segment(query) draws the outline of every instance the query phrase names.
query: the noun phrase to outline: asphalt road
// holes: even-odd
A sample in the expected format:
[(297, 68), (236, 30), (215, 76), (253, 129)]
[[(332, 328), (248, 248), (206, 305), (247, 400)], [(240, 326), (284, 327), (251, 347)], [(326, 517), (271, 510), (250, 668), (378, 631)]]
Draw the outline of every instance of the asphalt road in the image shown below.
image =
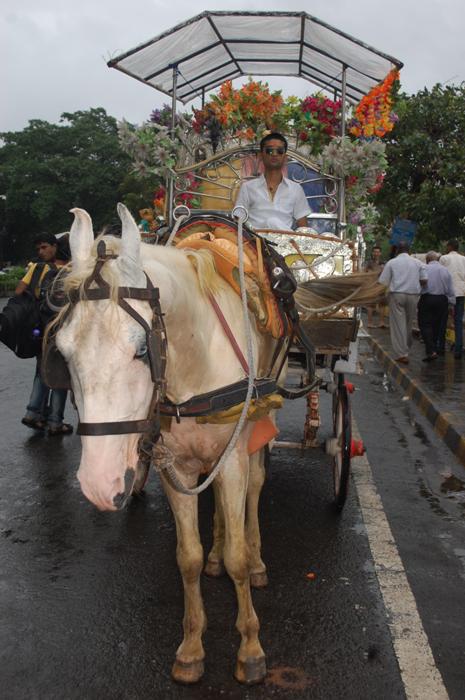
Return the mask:
[[(261, 515), (264, 557), (271, 582), (266, 590), (253, 592), (269, 671), (265, 685), (249, 688), (239, 686), (232, 675), (239, 640), (235, 627), (235, 595), (229, 579), (203, 579), (202, 586), (208, 619), (205, 678), (195, 687), (176, 686), (170, 679), (170, 668), (182, 634), (182, 587), (175, 560), (175, 526), (155, 473), (151, 476), (145, 497), (134, 502), (122, 513), (100, 513), (82, 496), (75, 475), (79, 458), (79, 437), (50, 438), (35, 434), (20, 424), (33, 376), (33, 361), (19, 361), (2, 346), (0, 350), (1, 402), (0, 469), (0, 693), (4, 700), (202, 698), (308, 698), (361, 700), (407, 697), (392, 624), (378, 578), (384, 563), (374, 560), (354, 483), (342, 516), (331, 508), (332, 490), (330, 462), (318, 448), (303, 456), (282, 450), (274, 451), (262, 498)], [(364, 362), (367, 373), (355, 378), (354, 413), (367, 447), (370, 464), (435, 660), (451, 698), (462, 699), (465, 686), (464, 473), (420, 417), (384, 379), (381, 369), (368, 356)], [(301, 401), (287, 406), (281, 422), (286, 438), (299, 439), (304, 410)], [(211, 541), (212, 501), (208, 491), (200, 499), (200, 524), (206, 552)], [(330, 418), (326, 401), (322, 438), (329, 430)], [(76, 424), (72, 408), (66, 418)]]

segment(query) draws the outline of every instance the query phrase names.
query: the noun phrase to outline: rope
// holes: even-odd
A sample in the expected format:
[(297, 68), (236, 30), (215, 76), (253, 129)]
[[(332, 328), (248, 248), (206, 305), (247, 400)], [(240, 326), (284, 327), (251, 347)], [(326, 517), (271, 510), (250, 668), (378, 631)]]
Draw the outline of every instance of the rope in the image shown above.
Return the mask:
[(326, 306), (318, 307), (311, 307), (306, 305), (302, 300), (302, 298), (308, 291), (304, 285), (299, 285), (295, 295), (298, 307), (304, 310), (307, 314), (316, 315), (325, 314), (330, 315), (346, 304), (351, 300), (357, 298), (362, 290), (366, 293), (367, 291), (378, 287), (379, 285), (376, 279), (374, 282), (368, 285), (361, 285), (356, 288), (349, 294), (341, 299), (339, 299)]
[(345, 304), (358, 294), (362, 290), (362, 285), (356, 289), (350, 294), (342, 299), (329, 305), (325, 307), (315, 308), (308, 307), (299, 300), (297, 302), (298, 306), (305, 310), (307, 312), (311, 314), (317, 315), (322, 314), (326, 312), (330, 312), (332, 313), (336, 311)]
[(182, 214), (177, 218), (174, 226), (165, 245), (165, 246), (169, 246), (171, 245), (182, 222), (189, 218), (190, 214), (189, 209), (187, 214)]
[(243, 252), (243, 224), (248, 216), (239, 207), (232, 212), (238, 221), (238, 255), (240, 288), (246, 338), (247, 358), (249, 368), (247, 393), (240, 417), (228, 444), (217, 463), (207, 478), (201, 485), (191, 489), (185, 486), (179, 478), (171, 458), (172, 454), (166, 447), (159, 444), (155, 446), (155, 451), (161, 462), (158, 471), (165, 471), (172, 485), (178, 492), (191, 496), (196, 496), (207, 488), (224, 467), (230, 455), (235, 448), (241, 432), (244, 426), (254, 390), (255, 374), (255, 360), (253, 351), (251, 327), (248, 309), (245, 278)]

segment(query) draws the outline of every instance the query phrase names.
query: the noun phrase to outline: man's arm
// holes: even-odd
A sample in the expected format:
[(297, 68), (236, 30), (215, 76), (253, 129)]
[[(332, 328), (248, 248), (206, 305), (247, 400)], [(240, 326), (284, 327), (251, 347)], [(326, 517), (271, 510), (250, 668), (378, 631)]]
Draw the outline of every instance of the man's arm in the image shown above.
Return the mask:
[(446, 269), (445, 281), (446, 279), (446, 294), (448, 298), (448, 303), (454, 305), (455, 305), (456, 301), (456, 296), (452, 278), (450, 272)]
[(423, 265), (421, 265), (419, 271), (419, 278), (420, 286), (423, 288), (427, 286), (428, 276), (427, 267)]
[(296, 220), (296, 224), (297, 228), (303, 227), (307, 227), (308, 224), (307, 219), (307, 215)]
[(15, 289), (15, 295), (19, 295), (26, 291), (31, 283), (33, 271), (35, 266), (34, 264), (30, 263), (28, 266), (26, 273), (22, 279), (20, 280)]
[(15, 295), (19, 295), (23, 293), (23, 292), (27, 290), (28, 286), (22, 279), (17, 285), (14, 293)]
[(307, 218), (311, 211), (304, 191), (301, 185), (298, 185), (295, 191), (295, 199), (293, 213), (297, 228), (302, 227), (307, 227), (308, 225)]
[(234, 206), (242, 206), (248, 209), (249, 207), (249, 203), (248, 190), (244, 181), (241, 186), (235, 202)]
[(390, 261), (388, 261), (384, 267), (378, 279), (379, 283), (384, 285), (387, 287), (389, 287), (392, 275)]

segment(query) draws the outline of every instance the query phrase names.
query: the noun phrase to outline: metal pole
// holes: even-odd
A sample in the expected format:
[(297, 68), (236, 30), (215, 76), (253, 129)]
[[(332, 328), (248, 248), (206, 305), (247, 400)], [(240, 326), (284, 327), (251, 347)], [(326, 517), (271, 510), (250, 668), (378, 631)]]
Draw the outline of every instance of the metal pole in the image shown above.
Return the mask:
[[(178, 68), (177, 64), (173, 64), (172, 94), (172, 104), (171, 127), (171, 135), (174, 136), (176, 121), (176, 100), (177, 90)], [(172, 176), (168, 180), (167, 192), (168, 194), (167, 208), (168, 212), (168, 223), (170, 227), (173, 225), (174, 194), (174, 180)]]
[[(338, 233), (341, 238), (343, 238), (343, 229), (341, 225), (345, 220), (345, 182), (343, 177), (339, 182), (338, 213)], [(344, 137), (346, 132), (346, 71), (347, 67), (343, 65), (341, 85), (341, 98), (342, 106), (341, 113), (341, 126), (340, 133), (341, 137)]]

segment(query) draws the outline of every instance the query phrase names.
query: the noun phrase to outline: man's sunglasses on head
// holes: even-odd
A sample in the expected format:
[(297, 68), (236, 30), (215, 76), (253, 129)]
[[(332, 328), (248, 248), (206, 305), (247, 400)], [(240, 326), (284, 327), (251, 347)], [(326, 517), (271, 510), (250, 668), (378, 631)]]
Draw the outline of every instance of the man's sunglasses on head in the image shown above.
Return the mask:
[(275, 148), (270, 147), (266, 147), (264, 150), (267, 155), (271, 155), (275, 154), (279, 155), (283, 155), (285, 154), (285, 150), (283, 147)]

